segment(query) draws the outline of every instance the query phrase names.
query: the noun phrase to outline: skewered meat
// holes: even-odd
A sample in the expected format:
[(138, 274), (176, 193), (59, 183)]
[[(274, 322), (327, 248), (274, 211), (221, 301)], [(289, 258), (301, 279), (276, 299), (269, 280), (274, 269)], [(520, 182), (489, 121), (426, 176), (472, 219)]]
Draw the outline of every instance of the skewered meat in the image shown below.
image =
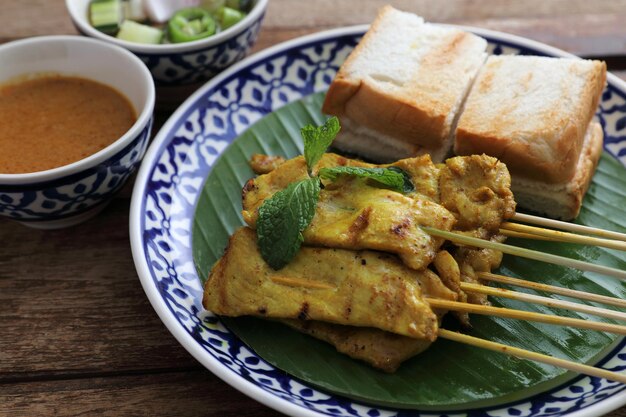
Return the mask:
[(377, 328), (415, 338), (435, 340), (438, 328), (438, 319), (422, 296), (421, 282), (428, 283), (434, 274), (429, 271), (421, 272), (408, 269), (395, 256), (369, 251), (356, 252), (338, 249), (304, 247), (290, 263), (279, 271), (272, 270), (261, 257), (256, 242), (256, 233), (248, 228), (240, 228), (231, 238), (224, 255), (213, 268), (206, 285), (203, 300), (204, 307), (217, 314), (229, 316), (250, 315), (273, 318), (294, 318)]
[[(455, 258), (461, 271), (461, 281), (471, 283), (481, 283), (476, 276), (476, 272), (490, 272), (499, 267), (502, 260), (502, 253), (498, 251), (490, 249), (483, 249), (464, 247), (458, 247), (455, 251)], [(460, 300), (474, 304), (491, 305), (488, 301), (487, 295), (475, 293), (465, 294), (461, 292)], [(501, 235), (494, 235), (490, 240), (497, 242), (503, 242), (505, 237)], [(469, 319), (466, 313), (460, 313), (462, 319), (461, 320), (464, 324), (469, 325)]]
[[(463, 293), (460, 282), (477, 282), (475, 272), (489, 270), (500, 263), (501, 252), (452, 246), (449, 252), (439, 249), (443, 242), (424, 233), (419, 226), (430, 226), (446, 230), (453, 229), (479, 237), (501, 240), (496, 234), (500, 223), (514, 214), (515, 203), (509, 189), (510, 181), (506, 167), (493, 158), (485, 156), (452, 158), (444, 164), (433, 165), (428, 155), (399, 161), (389, 165), (401, 168), (409, 175), (416, 190), (405, 195), (373, 186), (364, 179), (347, 176), (326, 184), (321, 192), (314, 218), (304, 233), (304, 244), (341, 249), (303, 247), (294, 260), (280, 271), (274, 271), (263, 261), (257, 248), (255, 231), (244, 227), (233, 235), (225, 254), (214, 267), (206, 285), (203, 303), (208, 310), (227, 316), (252, 315), (276, 319), (296, 329), (332, 344), (341, 352), (392, 373), (402, 362), (426, 349), (436, 337), (439, 322), (445, 311), (433, 311), (423, 297), (483, 303), (487, 303), (486, 296)], [(307, 178), (306, 165), (303, 157), (288, 160), (256, 155), (251, 162), (253, 169), (262, 175), (249, 181), (243, 189), (243, 217), (254, 228), (262, 202), (292, 182)], [(326, 153), (316, 168), (341, 166), (378, 167), (371, 164)], [(375, 249), (397, 254), (404, 263), (394, 256), (365, 250), (357, 252), (343, 249)], [(469, 326), (468, 314), (460, 313), (460, 320)], [(431, 262), (437, 274), (426, 268)]]
[(260, 154), (253, 154), (250, 159), (250, 166), (254, 172), (258, 175), (262, 174), (266, 174), (276, 169), (280, 165), (286, 161), (286, 159), (280, 156), (272, 156)]
[(433, 343), (429, 340), (412, 338), (372, 328), (339, 325), (317, 321), (284, 320), (283, 323), (301, 332), (331, 344), (341, 353), (345, 354), (355, 359), (363, 361), (378, 369), (391, 373), (395, 372), (400, 365), (405, 361), (427, 349)]
[(429, 226), (445, 230), (451, 230), (455, 220), (453, 215), (442, 206), (425, 199), (411, 198), (390, 190), (368, 186), (364, 180), (359, 178), (347, 178), (340, 184), (332, 184), (321, 191), (316, 213), (311, 223), (304, 233), (304, 242), (308, 245), (354, 249), (367, 249), (384, 251), (397, 254), (408, 267), (415, 269), (423, 269), (432, 262), (444, 239), (430, 237), (420, 226)]
[[(429, 226), (444, 230), (450, 230), (455, 222), (454, 216), (442, 206), (416, 193), (413, 197), (403, 195), (397, 192), (368, 185), (368, 180), (354, 177), (343, 177), (336, 183), (330, 183), (321, 192), (315, 215), (310, 225), (304, 232), (304, 245), (310, 245), (359, 250), (363, 249), (378, 250), (397, 254), (406, 265), (414, 269), (422, 269), (432, 262), (444, 239), (432, 237), (422, 230), (420, 226)], [(290, 183), (306, 177), (306, 168), (302, 156), (284, 163), (268, 174), (260, 176), (248, 182), (244, 188), (243, 197), (243, 217), (250, 227), (255, 227), (259, 207), (264, 200)], [(327, 153), (322, 160), (319, 166), (333, 166), (351, 164), (365, 164)]]
[[(380, 167), (394, 166), (403, 169), (409, 176), (416, 190), (406, 195), (424, 205), (424, 210), (433, 210), (435, 216), (419, 216), (412, 220), (415, 224), (448, 230), (448, 219), (438, 222), (449, 214), (429, 203), (439, 204), (452, 213), (456, 220), (452, 229), (485, 239), (497, 233), (500, 224), (515, 215), (515, 202), (510, 189), (510, 177), (506, 166), (493, 157), (482, 155), (450, 158), (444, 164), (434, 165), (428, 155), (401, 160), (389, 165), (376, 165), (350, 159), (334, 154), (325, 154), (317, 168), (337, 166)], [(367, 207), (393, 193), (367, 186), (365, 179), (344, 178), (342, 182), (321, 193), (321, 199), (327, 206), (320, 204), (321, 208), (330, 208), (329, 212), (317, 209), (316, 218), (325, 213), (326, 218), (312, 221), (324, 231), (328, 222), (341, 219), (345, 222), (364, 220), (333, 208), (337, 207), (355, 211), (355, 204), (362, 210), (358, 214), (368, 214)], [(258, 209), (264, 200), (293, 182), (307, 177), (304, 157), (297, 157), (278, 165), (275, 170), (248, 181), (243, 192), (243, 217), (250, 227), (255, 227)], [(386, 247), (389, 243), (374, 242), (372, 247), (366, 241), (357, 247), (352, 236), (339, 235), (337, 230), (330, 230), (342, 238), (350, 237), (349, 242), (336, 242), (331, 236), (330, 241), (310, 231), (305, 237), (305, 244), (356, 249), (377, 249), (399, 254), (411, 268), (421, 269), (424, 262), (411, 259), (412, 251), (400, 247), (393, 249)], [(253, 165), (258, 173), (260, 166), (266, 167), (272, 164), (273, 158), (255, 154)], [(398, 214), (392, 227), (401, 226), (403, 216)], [(430, 247), (436, 250), (439, 246), (435, 239)], [(370, 191), (370, 195), (362, 197), (361, 192)], [(420, 240), (429, 240), (424, 236), (419, 236)], [(360, 229), (359, 224), (355, 224), (355, 229)], [(432, 254), (427, 259), (432, 262)]]
[(506, 166), (493, 157), (473, 155), (466, 157), (456, 157), (446, 160), (445, 164), (440, 173), (440, 198), (441, 204), (453, 213), (458, 220), (455, 226), (455, 230), (464, 231), (471, 231), (474, 236), (482, 238), (488, 238), (497, 232), (503, 220), (510, 218), (515, 214), (515, 202), (510, 188), (511, 182), (510, 176)]
[[(412, 338), (368, 327), (359, 327), (326, 323), (318, 321), (282, 320), (280, 321), (299, 331), (332, 344), (338, 351), (351, 357), (368, 363), (372, 366), (387, 372), (393, 372), (405, 361), (427, 349), (431, 344), (430, 340)], [(454, 301), (458, 298), (457, 292), (449, 288), (437, 275), (429, 270), (418, 276), (423, 296)], [(440, 254), (448, 254), (448, 259), (438, 255), (439, 262), (435, 261), (448, 273), (448, 279), (456, 280), (458, 285), (459, 275), (455, 260), (445, 251), (441, 251)], [(440, 320), (446, 311), (434, 310)]]

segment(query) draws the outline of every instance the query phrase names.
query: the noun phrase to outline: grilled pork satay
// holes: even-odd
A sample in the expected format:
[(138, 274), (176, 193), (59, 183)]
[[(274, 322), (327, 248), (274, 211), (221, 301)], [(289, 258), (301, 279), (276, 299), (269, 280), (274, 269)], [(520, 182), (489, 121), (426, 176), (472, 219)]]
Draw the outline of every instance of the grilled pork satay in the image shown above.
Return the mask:
[[(368, 185), (367, 179), (352, 177), (342, 177), (337, 182), (329, 183), (321, 192), (315, 215), (311, 223), (303, 233), (305, 245), (330, 247), (357, 250), (365, 249), (378, 250), (393, 253), (399, 256), (408, 267), (418, 270), (422, 269), (432, 262), (444, 239), (432, 237), (422, 230), (420, 226), (429, 226), (450, 231), (455, 221), (454, 216), (442, 206), (416, 193), (412, 196), (406, 196), (397, 192)], [(243, 189), (243, 216), (248, 225), (255, 227), (259, 207), (264, 200), (290, 183), (306, 177), (306, 168), (303, 157), (299, 157), (284, 163), (269, 173), (250, 180)], [(333, 166), (350, 164), (369, 165), (333, 155), (326, 154), (319, 166)]]
[(447, 288), (458, 294), (461, 293), (460, 282), (460, 271), (459, 266), (453, 256), (447, 250), (441, 250), (436, 256), (433, 263), (434, 266), (437, 271), (442, 282)]
[[(494, 240), (500, 242), (504, 240), (504, 236), (497, 234), (501, 223), (515, 214), (515, 202), (510, 187), (511, 180), (507, 167), (496, 159), (485, 155), (475, 155), (471, 156), (451, 158), (445, 161), (445, 165), (441, 170), (439, 180), (441, 204), (453, 213), (458, 220), (454, 229), (484, 239)], [(459, 247), (453, 251), (460, 270), (460, 278), (462, 282), (479, 283), (475, 271), (489, 272), (498, 267), (502, 258), (502, 253), (494, 250)], [(487, 295), (459, 291), (459, 300), (468, 303), (488, 305)], [(464, 325), (469, 327), (469, 317), (467, 313), (456, 312), (455, 314)]]
[[(316, 321), (282, 320), (280, 321), (297, 330), (329, 343), (335, 347), (338, 351), (356, 359), (364, 361), (374, 367), (387, 372), (395, 372), (401, 363), (422, 352), (430, 346), (431, 341), (423, 339), (417, 339), (399, 335), (373, 328), (340, 325)], [(426, 269), (418, 278), (424, 296), (428, 297), (451, 300), (457, 300), (457, 292), (452, 290), (434, 273)], [(440, 258), (439, 264), (445, 271), (447, 278), (457, 282), (457, 289), (459, 279), (458, 268), (453, 258), (448, 253), (449, 258), (444, 261)], [(446, 311), (434, 311), (440, 319)]]
[[(274, 193), (287, 187), (290, 183), (306, 178), (306, 164), (302, 156), (287, 160), (281, 157), (258, 154), (254, 154), (250, 160), (250, 165), (254, 172), (259, 175), (271, 173), (280, 167), (280, 170), (268, 176), (250, 179), (244, 187), (244, 215), (250, 215), (245, 221), (253, 224), (256, 220), (256, 211), (261, 205), (265, 199), (271, 197)], [(410, 196), (417, 195), (437, 203), (439, 202), (439, 179), (440, 167), (432, 163), (430, 156), (426, 155), (400, 160), (390, 164), (376, 165), (330, 153), (325, 153), (316, 168), (344, 166), (351, 166), (368, 168), (377, 167), (397, 167), (403, 169), (410, 177), (416, 190), (406, 195)]]
[(250, 166), (257, 175), (266, 174), (276, 169), (280, 165), (284, 163), (286, 159), (280, 156), (272, 156), (260, 154), (253, 154), (250, 159)]
[(406, 336), (433, 341), (436, 337), (438, 326), (438, 318), (423, 299), (420, 282), (427, 282), (431, 273), (414, 271), (406, 267), (394, 256), (368, 251), (356, 252), (337, 249), (315, 248), (304, 247), (290, 263), (279, 271), (272, 270), (262, 258), (257, 247), (256, 233), (248, 228), (240, 228), (231, 238), (224, 255), (213, 268), (205, 287), (203, 304), (206, 309), (220, 315), (233, 316), (251, 315), (272, 318), (314, 320), (357, 326), (372, 327)]
[(439, 178), (440, 198), (441, 204), (454, 214), (457, 219), (454, 230), (467, 232), (479, 238), (488, 239), (498, 232), (501, 223), (515, 214), (515, 202), (510, 188), (511, 180), (507, 167), (495, 158), (484, 155), (471, 155), (473, 156), (451, 158), (445, 161), (445, 166), (441, 169)]
[[(244, 185), (242, 194), (243, 200), (243, 213), (244, 219), (249, 226), (254, 227), (258, 215), (257, 210), (263, 204), (264, 200), (270, 197), (275, 193), (285, 188), (291, 183), (307, 178), (307, 168), (305, 160), (303, 156), (299, 156), (285, 161), (279, 164), (274, 164), (273, 157), (271, 156), (256, 154), (251, 160), (251, 166), (256, 173), (260, 174), (264, 174), (250, 180)], [(319, 162), (317, 168), (339, 166), (348, 166), (369, 167), (374, 166), (364, 162), (347, 158), (335, 154), (325, 153)], [(272, 166), (275, 168), (267, 171)]]
[[(244, 228), (235, 233), (223, 258), (216, 264), (205, 287), (204, 304), (207, 309), (222, 315), (253, 315), (278, 319), (291, 327), (332, 344), (341, 352), (392, 373), (404, 361), (426, 349), (435, 339), (439, 321), (446, 311), (432, 311), (421, 296), (486, 304), (486, 296), (463, 293), (459, 282), (476, 282), (475, 271), (491, 270), (499, 264), (501, 252), (467, 248), (453, 248), (454, 257), (446, 251), (437, 251), (440, 244), (420, 235), (421, 229), (412, 226), (428, 225), (449, 230), (458, 218), (454, 229), (484, 238), (500, 239), (495, 235), (501, 221), (514, 215), (515, 204), (509, 189), (510, 181), (506, 167), (490, 157), (480, 156), (449, 159), (446, 164), (434, 165), (427, 156), (398, 161), (394, 165), (409, 173), (416, 190), (406, 195), (371, 186), (363, 179), (344, 177), (329, 184), (322, 190), (314, 219), (304, 233), (305, 244), (356, 249), (365, 247), (398, 254), (407, 266), (422, 268), (421, 272), (406, 268), (395, 257), (367, 251), (355, 252), (338, 249), (316, 249), (304, 247), (294, 260), (279, 272), (270, 269), (257, 252), (255, 231)], [(244, 219), (252, 226), (256, 224), (257, 210), (264, 200), (293, 182), (308, 177), (303, 157), (286, 160), (256, 155), (250, 164), (261, 176), (248, 182), (243, 191)], [(372, 167), (378, 166), (327, 153), (317, 167), (349, 166)], [(425, 268), (432, 261), (439, 275)], [(461, 321), (469, 325), (467, 314), (460, 314)]]
[(450, 231), (456, 219), (442, 206), (425, 199), (412, 198), (393, 191), (369, 186), (361, 178), (346, 178), (328, 186), (321, 192), (315, 216), (309, 226), (304, 232), (304, 244), (351, 249), (372, 249), (397, 254), (408, 267), (419, 270), (424, 268), (431, 263), (444, 240), (431, 237), (419, 227), (428, 226)]
[(407, 194), (409, 196), (425, 198), (435, 203), (440, 203), (440, 186), (439, 181), (441, 166), (433, 164), (429, 154), (400, 160), (388, 165), (381, 165), (381, 167), (393, 166), (402, 169), (408, 174), (415, 187), (415, 191)]
[(358, 327), (334, 324), (316, 321), (283, 320), (282, 322), (292, 328), (333, 345), (338, 351), (355, 359), (363, 361), (378, 369), (391, 373), (395, 372), (400, 365), (405, 361), (427, 349), (432, 342), (425, 339), (417, 339), (388, 332), (373, 328)]
[[(461, 273), (461, 281), (471, 283), (482, 283), (476, 276), (476, 272), (490, 272), (499, 267), (502, 260), (502, 252), (490, 249), (483, 249), (464, 247), (460, 247), (456, 249), (454, 256), (459, 266)], [(468, 303), (489, 305), (486, 294), (469, 293), (466, 299)], [(505, 237), (501, 235), (494, 235), (490, 240), (498, 242), (504, 241)]]
[[(320, 163), (320, 167), (349, 165), (363, 167), (383, 167), (394, 166), (402, 169), (408, 173), (415, 187), (415, 191), (407, 194), (407, 196), (440, 204), (453, 213), (457, 221), (453, 227), (454, 231), (461, 231), (477, 237), (488, 239), (498, 232), (500, 224), (514, 215), (516, 205), (510, 188), (511, 180), (507, 167), (495, 158), (484, 155), (477, 155), (450, 158), (443, 164), (433, 165), (428, 155), (401, 160), (387, 165), (375, 165), (342, 157), (334, 154), (326, 154)], [(306, 177), (306, 167), (303, 159), (299, 157), (288, 161), (276, 173), (250, 180), (244, 189), (244, 216), (249, 225), (253, 227), (256, 220), (256, 211), (263, 201), (292, 182)], [(272, 156), (255, 155), (250, 162), (256, 172), (272, 172), (265, 169), (269, 166), (277, 167)]]
[[(452, 229), (485, 239), (501, 239), (496, 234), (501, 222), (513, 216), (515, 212), (515, 204), (510, 188), (510, 176), (505, 166), (492, 157), (473, 155), (475, 156), (450, 158), (443, 164), (434, 165), (428, 156), (406, 159), (390, 164), (402, 169), (409, 174), (416, 188), (415, 192), (407, 195), (418, 201), (429, 201), (441, 204), (453, 213), (457, 221)], [(263, 195), (270, 195), (293, 180), (293, 172), (299, 172), (303, 179), (306, 174), (304, 161), (290, 160), (291, 167), (284, 166), (273, 181), (260, 181), (259, 185), (263, 188), (260, 193), (253, 192), (251, 201)], [(487, 271), (484, 266), (476, 270), (466, 256), (472, 253), (488, 253), (501, 257), (498, 252), (462, 248), (454, 251), (461, 264), (462, 280), (466, 282), (477, 282), (474, 270)], [(374, 165), (341, 157), (328, 153), (319, 165), (324, 166), (353, 165), (370, 167)], [(487, 303), (487, 296), (474, 294), (467, 295), (458, 289), (460, 301), (468, 301), (482, 304)], [(331, 228), (325, 232), (331, 235), (329, 239), (320, 242), (321, 234), (317, 232), (313, 237), (317, 244), (333, 245), (333, 235), (336, 230)], [(329, 193), (346, 185), (345, 181), (330, 187)], [(431, 251), (428, 256), (420, 259), (424, 263), (435, 259)], [(384, 243), (377, 242), (379, 250), (387, 250)], [(467, 324), (467, 314), (460, 313), (462, 321)], [(445, 282), (456, 290), (453, 281)], [(271, 190), (266, 187), (270, 184), (277, 188)], [(333, 216), (329, 216), (324, 223), (329, 222)], [(255, 201), (260, 206), (262, 198)], [(263, 162), (264, 157), (256, 156)], [(416, 266), (409, 261), (408, 266)], [(247, 200), (244, 196), (244, 207)], [(343, 219), (348, 222), (354, 219)], [(364, 199), (369, 197), (363, 194)], [(462, 255), (457, 256), (456, 251)], [(470, 257), (475, 260), (476, 256)]]
[[(415, 187), (415, 191), (407, 194), (442, 204), (457, 217), (458, 221), (453, 229), (461, 231), (476, 231), (475, 235), (479, 237), (496, 233), (501, 222), (512, 217), (515, 213), (515, 202), (510, 188), (511, 180), (507, 168), (495, 158), (485, 155), (477, 155), (450, 158), (443, 164), (434, 165), (428, 155), (405, 159), (387, 165), (375, 165), (333, 154), (325, 154), (318, 167), (346, 166), (373, 167), (385, 167), (394, 166), (402, 169), (408, 173)], [(262, 180), (249, 180), (244, 201), (247, 206), (246, 210), (252, 212), (260, 206), (265, 198), (286, 187), (289, 183), (306, 177), (306, 167), (302, 156), (285, 162), (283, 158), (256, 154), (252, 157), (250, 163), (256, 174), (267, 174), (286, 162), (288, 164), (281, 168), (281, 172)], [(251, 213), (250, 221), (255, 222), (255, 214)]]

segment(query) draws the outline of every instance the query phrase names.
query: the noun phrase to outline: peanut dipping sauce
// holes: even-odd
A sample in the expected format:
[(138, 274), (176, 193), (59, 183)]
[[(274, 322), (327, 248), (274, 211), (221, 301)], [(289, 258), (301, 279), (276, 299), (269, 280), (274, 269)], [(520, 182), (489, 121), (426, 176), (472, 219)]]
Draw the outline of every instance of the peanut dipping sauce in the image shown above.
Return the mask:
[(137, 118), (134, 108), (125, 96), (112, 88), (94, 81), (76, 77), (57, 75), (44, 75), (0, 86), (0, 174), (28, 173), (51, 169), (75, 162), (101, 150), (117, 140), (131, 128)]

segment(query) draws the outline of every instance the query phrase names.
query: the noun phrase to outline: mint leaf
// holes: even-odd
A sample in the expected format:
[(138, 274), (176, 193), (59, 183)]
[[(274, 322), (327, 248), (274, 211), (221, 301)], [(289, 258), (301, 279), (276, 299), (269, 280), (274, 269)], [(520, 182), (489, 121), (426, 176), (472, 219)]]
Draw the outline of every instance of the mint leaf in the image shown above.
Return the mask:
[(304, 154), (308, 169), (309, 176), (311, 176), (313, 168), (321, 158), (340, 130), (340, 124), (338, 118), (333, 116), (327, 120), (323, 126), (306, 125), (301, 129), (301, 133), (304, 143)]
[(291, 184), (264, 201), (260, 207), (257, 223), (257, 231), (258, 245), (263, 259), (275, 270), (281, 269), (296, 255), (303, 241), (302, 233), (308, 226), (314, 216), (320, 190), (320, 178), (309, 178)]
[(396, 167), (380, 168), (368, 168), (348, 166), (340, 166), (331, 168), (323, 168), (319, 170), (319, 176), (325, 179), (332, 181), (336, 180), (341, 175), (349, 175), (369, 179), (386, 188), (402, 193), (407, 193), (415, 190), (414, 186), (408, 174), (401, 169)]

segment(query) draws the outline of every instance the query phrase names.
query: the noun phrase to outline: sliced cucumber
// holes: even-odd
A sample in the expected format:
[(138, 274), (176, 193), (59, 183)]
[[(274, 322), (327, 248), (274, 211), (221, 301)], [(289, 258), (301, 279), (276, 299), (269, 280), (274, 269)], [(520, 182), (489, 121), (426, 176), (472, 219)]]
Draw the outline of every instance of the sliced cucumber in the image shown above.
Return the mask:
[(125, 18), (128, 19), (139, 22), (145, 21), (147, 18), (143, 5), (143, 0), (124, 0), (125, 14)]
[(163, 36), (163, 30), (146, 25), (140, 24), (130, 20), (126, 20), (122, 24), (116, 38), (132, 42), (147, 44), (157, 44), (161, 43)]
[(121, 0), (94, 0), (90, 3), (89, 10), (89, 15), (91, 24), (95, 29), (108, 34), (114, 34), (119, 29), (120, 25), (124, 18), (124, 11), (122, 5)]

